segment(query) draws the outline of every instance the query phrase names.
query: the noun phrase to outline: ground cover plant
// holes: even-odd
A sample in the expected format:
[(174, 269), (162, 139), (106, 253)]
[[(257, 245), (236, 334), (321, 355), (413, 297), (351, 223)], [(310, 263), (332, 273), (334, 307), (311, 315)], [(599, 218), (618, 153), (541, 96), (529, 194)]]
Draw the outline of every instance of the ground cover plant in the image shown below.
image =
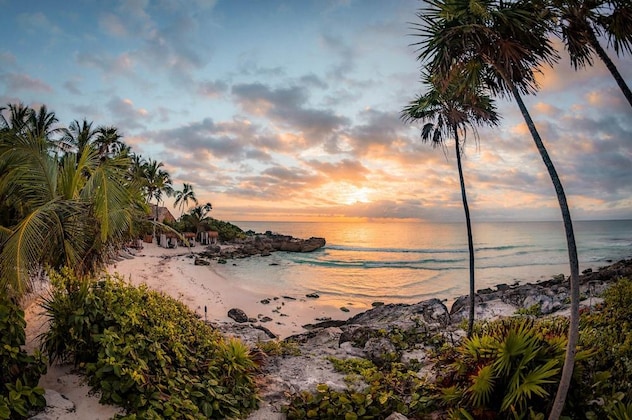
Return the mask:
[(27, 354), (22, 348), (26, 340), (24, 313), (21, 308), (4, 293), (0, 293), (0, 341), (0, 419), (18, 419), (27, 418), (29, 411), (41, 409), (45, 406), (44, 389), (37, 386), (40, 378), (46, 371), (46, 363), (39, 353), (32, 355)]
[(50, 320), (50, 329), (43, 334), (42, 346), (52, 361), (59, 359), (74, 363), (87, 375), (90, 385), (101, 392), (103, 403), (120, 405), (127, 410), (127, 418), (222, 418), (241, 417), (255, 408), (258, 402), (254, 381), (255, 365), (246, 346), (240, 341), (226, 339), (202, 321), (181, 302), (142, 286), (134, 287), (115, 277), (108, 276), (98, 281), (80, 281), (65, 269), (61, 274), (50, 273), (53, 290), (43, 305)]

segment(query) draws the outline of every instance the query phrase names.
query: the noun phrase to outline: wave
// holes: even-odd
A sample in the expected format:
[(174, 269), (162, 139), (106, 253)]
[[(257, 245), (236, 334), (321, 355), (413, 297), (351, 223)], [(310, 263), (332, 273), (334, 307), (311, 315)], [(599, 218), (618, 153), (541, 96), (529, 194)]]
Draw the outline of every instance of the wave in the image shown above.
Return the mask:
[[(389, 253), (408, 253), (431, 254), (469, 253), (466, 248), (397, 248), (375, 247), (370, 247), (352, 246), (332, 244), (327, 244), (322, 250), (336, 250), (341, 251), (364, 252)], [(505, 245), (501, 246), (487, 246), (475, 247), (475, 251), (501, 251), (528, 248), (534, 248), (533, 245)]]

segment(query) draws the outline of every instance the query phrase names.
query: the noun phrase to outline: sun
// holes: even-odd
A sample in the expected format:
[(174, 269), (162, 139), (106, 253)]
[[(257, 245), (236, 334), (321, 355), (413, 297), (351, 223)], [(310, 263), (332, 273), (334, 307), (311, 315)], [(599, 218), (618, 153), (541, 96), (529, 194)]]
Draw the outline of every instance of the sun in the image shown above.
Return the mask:
[(341, 199), (340, 201), (347, 205), (351, 205), (359, 203), (368, 203), (371, 201), (369, 197), (371, 192), (369, 188), (363, 187), (348, 186), (342, 188), (341, 195)]

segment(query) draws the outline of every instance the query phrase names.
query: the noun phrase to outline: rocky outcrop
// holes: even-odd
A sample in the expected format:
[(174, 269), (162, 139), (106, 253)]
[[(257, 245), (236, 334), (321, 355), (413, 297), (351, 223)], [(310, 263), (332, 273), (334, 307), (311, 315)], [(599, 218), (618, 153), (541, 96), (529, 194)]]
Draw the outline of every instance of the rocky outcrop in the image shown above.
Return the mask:
[(257, 255), (264, 256), (268, 256), (273, 252), (279, 251), (292, 252), (312, 252), (326, 245), (326, 241), (324, 238), (312, 237), (308, 239), (301, 239), (286, 235), (273, 234), (268, 232), (265, 234), (256, 234), (243, 239), (238, 239), (228, 243), (224, 243), (223, 246), (213, 245), (207, 247), (205, 251), (199, 254), (201, 256), (214, 259), (229, 259), (244, 258)]

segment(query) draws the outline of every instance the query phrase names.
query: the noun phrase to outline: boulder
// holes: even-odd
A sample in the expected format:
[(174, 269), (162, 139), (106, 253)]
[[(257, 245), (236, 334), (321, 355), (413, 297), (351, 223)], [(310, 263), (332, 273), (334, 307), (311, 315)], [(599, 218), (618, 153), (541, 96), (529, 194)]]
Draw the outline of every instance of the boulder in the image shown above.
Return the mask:
[(244, 311), (238, 308), (233, 308), (228, 311), (228, 317), (239, 323), (245, 323), (249, 321), (248, 317)]

